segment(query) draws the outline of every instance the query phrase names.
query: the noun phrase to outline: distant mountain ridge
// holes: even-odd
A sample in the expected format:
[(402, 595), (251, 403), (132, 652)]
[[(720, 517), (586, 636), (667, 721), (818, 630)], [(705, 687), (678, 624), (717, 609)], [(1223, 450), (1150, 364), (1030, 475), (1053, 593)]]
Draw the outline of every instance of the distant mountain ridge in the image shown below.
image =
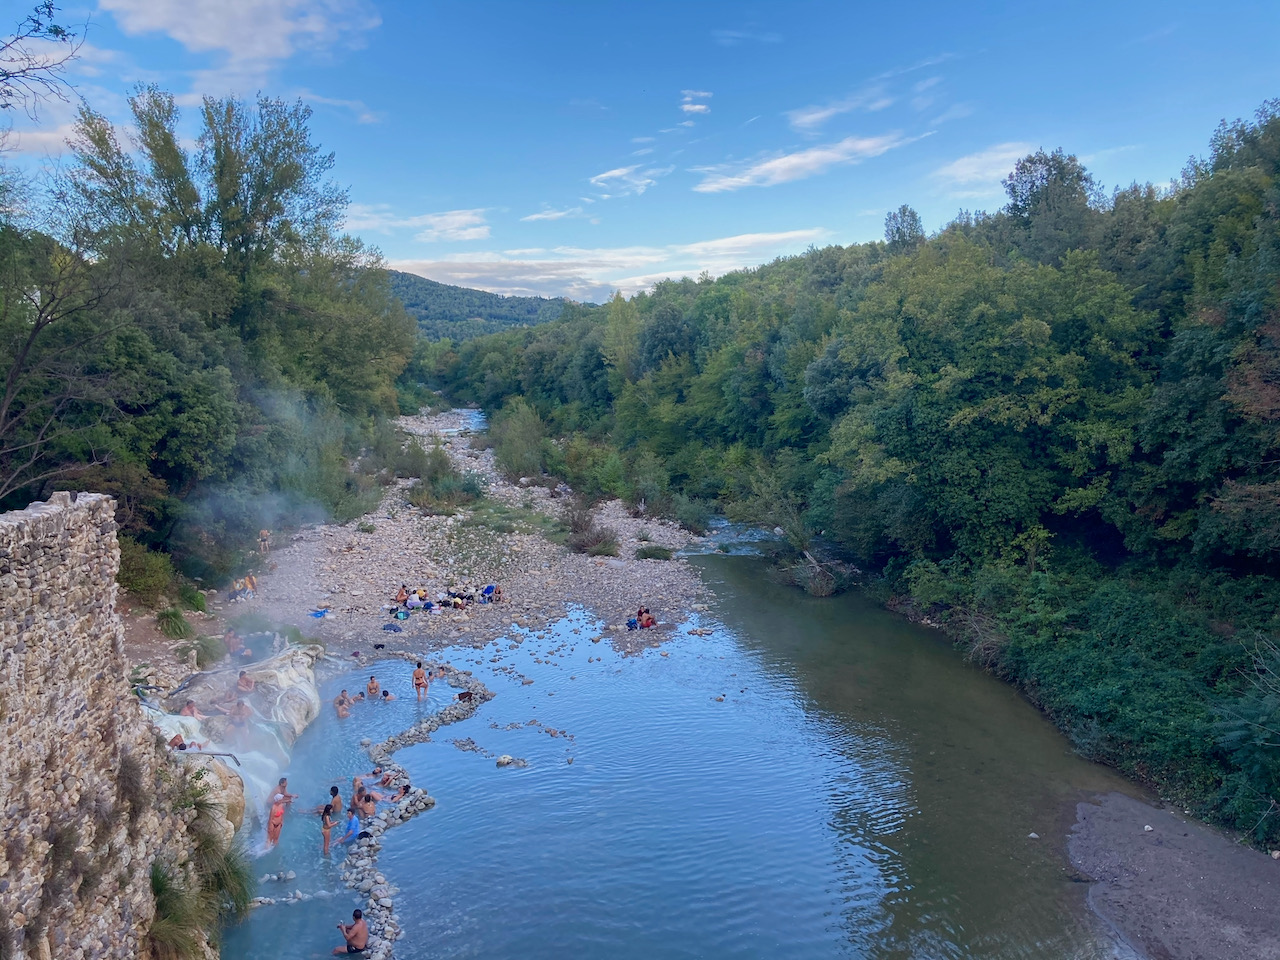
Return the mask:
[(389, 270), (392, 291), (403, 303), (407, 312), (415, 318), (423, 335), (431, 339), (449, 338), (457, 342), (521, 326), (530, 326), (558, 319), (569, 301), (564, 298), (506, 296), (479, 290), (440, 283), (409, 273)]

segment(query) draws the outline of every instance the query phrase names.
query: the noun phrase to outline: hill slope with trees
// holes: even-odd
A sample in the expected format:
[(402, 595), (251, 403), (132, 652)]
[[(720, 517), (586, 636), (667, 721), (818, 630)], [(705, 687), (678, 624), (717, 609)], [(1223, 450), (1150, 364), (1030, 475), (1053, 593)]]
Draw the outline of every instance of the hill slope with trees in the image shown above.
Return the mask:
[(422, 336), (435, 340), (447, 338), (459, 341), (502, 331), (513, 327), (530, 326), (558, 319), (568, 301), (562, 298), (505, 296), (474, 289), (444, 284), (413, 274), (397, 271), (388, 271), (392, 292), (402, 303), (406, 311), (415, 318)]

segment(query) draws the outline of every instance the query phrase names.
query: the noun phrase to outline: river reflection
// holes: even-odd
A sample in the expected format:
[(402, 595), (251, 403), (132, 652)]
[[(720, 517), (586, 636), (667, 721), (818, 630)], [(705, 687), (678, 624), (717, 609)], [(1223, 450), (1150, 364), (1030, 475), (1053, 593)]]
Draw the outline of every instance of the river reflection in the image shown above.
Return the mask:
[[(397, 957), (922, 957), (1110, 957), (1119, 955), (1084, 908), (1084, 887), (1070, 881), (1062, 850), (1073, 799), (1123, 785), (1113, 774), (1079, 759), (1050, 725), (1005, 686), (968, 666), (932, 632), (912, 626), (854, 595), (819, 601), (766, 581), (758, 560), (706, 557), (695, 560), (717, 593), (711, 638), (681, 636), (659, 652), (624, 659), (591, 642), (591, 622), (579, 616), (511, 651), (504, 640), (482, 652), (453, 651), (454, 665), (471, 668), (499, 695), (469, 719), (396, 757), (439, 800), (437, 808), (389, 832), (380, 867), (401, 888), (396, 907), (408, 935), (397, 947)], [(301, 820), (262, 869), (295, 869), (303, 892), (336, 892), (337, 899), (263, 908), (225, 938), (223, 957), (320, 956), (331, 950), (333, 925), (355, 903), (311, 849), (320, 843), (316, 825)], [(290, 785), (318, 795), (335, 770), (361, 766), (358, 739), (394, 733), (416, 707), (404, 703), (385, 713), (368, 704), (344, 724), (326, 714), (299, 742)], [(528, 769), (496, 769), (493, 753), (528, 758)], [(408, 664), (385, 665), (386, 682), (408, 686)], [(455, 749), (454, 738), (471, 738), (482, 753)]]

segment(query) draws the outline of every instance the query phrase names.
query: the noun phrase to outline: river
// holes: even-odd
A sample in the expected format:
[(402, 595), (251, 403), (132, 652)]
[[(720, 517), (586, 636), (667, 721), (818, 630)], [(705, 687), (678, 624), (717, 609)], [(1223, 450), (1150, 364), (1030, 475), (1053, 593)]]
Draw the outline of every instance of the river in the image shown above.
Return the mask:
[[(679, 636), (659, 650), (625, 658), (590, 640), (593, 621), (581, 611), (511, 650), (508, 643), (448, 651), (454, 666), (472, 671), (498, 695), (467, 720), (395, 755), (417, 784), (429, 788), (439, 805), (386, 834), (379, 868), (400, 888), (395, 907), (406, 933), (396, 957), (757, 957), (958, 958), (1129, 957), (1085, 907), (1085, 884), (1073, 882), (1063, 847), (1076, 800), (1100, 791), (1134, 789), (1114, 773), (1080, 759), (1057, 731), (1010, 688), (968, 665), (936, 632), (907, 623), (857, 594), (819, 600), (769, 582), (755, 558), (694, 557), (717, 599), (703, 619), (711, 637)], [(318, 822), (300, 810), (287, 818), (281, 846), (255, 860), (258, 873), (293, 870), (297, 879), (263, 884), (260, 893), (274, 897), (295, 889), (320, 897), (304, 903), (261, 907), (223, 936), (223, 958), (324, 956), (342, 940), (334, 928), (358, 902), (338, 879), (338, 863), (321, 859)], [(374, 670), (401, 699), (389, 704), (362, 704), (343, 722), (327, 708), (296, 744), (288, 779), (302, 806), (321, 802), (332, 780), (369, 769), (359, 739), (380, 740), (441, 705), (451, 690), (433, 688), (433, 706), (412, 701), (408, 664), (392, 660)], [(364, 686), (364, 671), (333, 678), (322, 693)], [(529, 767), (498, 769), (493, 754), (527, 758)], [(457, 749), (454, 738), (470, 738), (482, 752)], [(511, 665), (534, 682), (526, 685), (503, 669)]]

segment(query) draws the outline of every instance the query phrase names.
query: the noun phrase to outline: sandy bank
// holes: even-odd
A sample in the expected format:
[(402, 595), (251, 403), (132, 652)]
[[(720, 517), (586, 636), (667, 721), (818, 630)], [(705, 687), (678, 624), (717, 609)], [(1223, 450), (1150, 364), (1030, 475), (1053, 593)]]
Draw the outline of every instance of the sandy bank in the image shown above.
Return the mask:
[(1270, 960), (1280, 957), (1280, 863), (1194, 820), (1115, 792), (1077, 806), (1077, 821), (1068, 840), (1069, 855), (1078, 872), (1094, 881), (1089, 896), (1090, 906), (1137, 950), (1154, 960)]

